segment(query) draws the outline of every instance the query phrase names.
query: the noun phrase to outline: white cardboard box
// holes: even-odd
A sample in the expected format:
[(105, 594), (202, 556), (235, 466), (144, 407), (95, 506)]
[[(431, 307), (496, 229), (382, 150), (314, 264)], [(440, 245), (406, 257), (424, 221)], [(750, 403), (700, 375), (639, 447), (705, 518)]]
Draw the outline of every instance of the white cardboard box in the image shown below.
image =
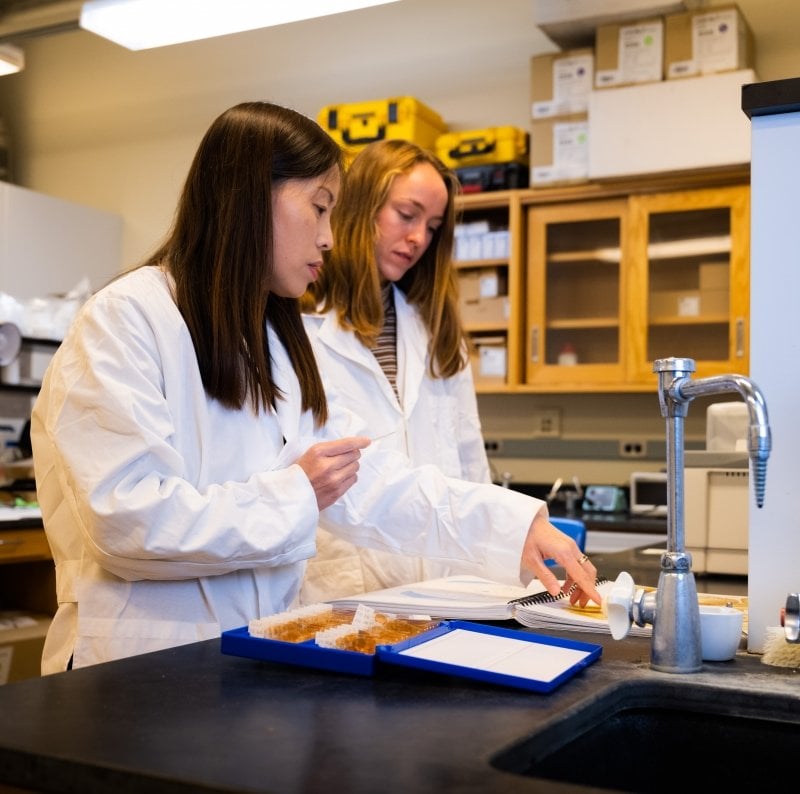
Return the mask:
[(556, 44), (562, 49), (592, 45), (596, 28), (603, 25), (615, 23), (624, 23), (651, 16), (656, 16), (684, 12), (698, 5), (699, 0), (601, 0), (533, 0), (533, 22)]
[(591, 130), (589, 138), (588, 179), (597, 179), (750, 163), (751, 123), (741, 109), (741, 86), (759, 81), (752, 69), (733, 72), (590, 92), (588, 117)]

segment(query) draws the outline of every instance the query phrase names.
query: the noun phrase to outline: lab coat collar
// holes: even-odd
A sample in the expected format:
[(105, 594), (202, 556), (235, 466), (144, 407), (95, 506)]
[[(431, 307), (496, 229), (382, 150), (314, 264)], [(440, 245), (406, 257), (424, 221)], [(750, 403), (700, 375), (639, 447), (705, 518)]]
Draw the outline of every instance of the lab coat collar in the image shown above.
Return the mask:
[(429, 336), (418, 311), (408, 303), (403, 292), (394, 286), (395, 307), (397, 318), (398, 389), (402, 399), (404, 411), (407, 416), (411, 414), (419, 396), (421, 385), (425, 377), (425, 371), (428, 359)]
[[(417, 310), (409, 304), (401, 290), (393, 286), (397, 325), (398, 390), (402, 398), (403, 410), (406, 415), (411, 412), (418, 399), (421, 384), (424, 379), (428, 356), (429, 336)], [(384, 381), (383, 374), (375, 356), (357, 338), (353, 332), (343, 332), (334, 311), (321, 315), (312, 315), (319, 324), (317, 340), (337, 354), (362, 366)], [(386, 387), (390, 393), (391, 388), (387, 381)], [(425, 351), (424, 356), (418, 351)]]

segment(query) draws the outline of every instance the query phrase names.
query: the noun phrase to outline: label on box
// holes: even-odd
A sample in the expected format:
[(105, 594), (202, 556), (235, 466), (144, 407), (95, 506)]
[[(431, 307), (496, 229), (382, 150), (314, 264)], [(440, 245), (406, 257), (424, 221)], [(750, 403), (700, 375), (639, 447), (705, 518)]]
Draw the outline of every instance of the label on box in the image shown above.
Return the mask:
[(588, 122), (566, 122), (553, 124), (552, 153), (552, 163), (531, 168), (531, 181), (536, 184), (586, 178), (588, 171)]
[(486, 298), (497, 297), (499, 293), (499, 278), (497, 270), (482, 271), (479, 280), (479, 298)]
[(659, 81), (662, 77), (663, 51), (663, 25), (660, 21), (655, 23), (626, 26), (621, 26), (619, 33), (619, 67), (624, 81), (633, 83), (640, 82)]
[(593, 71), (593, 55), (587, 54), (571, 57), (558, 58), (553, 61), (553, 72), (552, 99), (532, 103), (532, 118), (542, 118), (586, 112), (588, 105), (588, 97), (592, 87)]
[(668, 78), (676, 78), (696, 75), (700, 71), (697, 62), (693, 59), (676, 61), (669, 64), (667, 68), (667, 74)]
[(686, 295), (678, 297), (678, 316), (698, 316), (700, 313), (700, 295)]
[(736, 8), (720, 11), (700, 14), (692, 19), (692, 43), (694, 58), (701, 72), (716, 72), (736, 69), (738, 65), (738, 38), (737, 29), (738, 17)]
[(506, 351), (505, 347), (483, 345), (479, 347), (479, 373), (481, 377), (492, 378), (505, 378), (507, 370), (506, 363)]

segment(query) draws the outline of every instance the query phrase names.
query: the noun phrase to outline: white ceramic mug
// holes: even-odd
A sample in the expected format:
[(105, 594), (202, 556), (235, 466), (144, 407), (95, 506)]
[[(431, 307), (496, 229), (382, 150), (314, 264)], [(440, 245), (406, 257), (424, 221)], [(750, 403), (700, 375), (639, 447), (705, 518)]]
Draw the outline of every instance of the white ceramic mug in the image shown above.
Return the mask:
[(703, 661), (724, 661), (733, 659), (739, 646), (742, 634), (743, 618), (743, 612), (732, 607), (705, 605), (700, 605), (701, 653)]

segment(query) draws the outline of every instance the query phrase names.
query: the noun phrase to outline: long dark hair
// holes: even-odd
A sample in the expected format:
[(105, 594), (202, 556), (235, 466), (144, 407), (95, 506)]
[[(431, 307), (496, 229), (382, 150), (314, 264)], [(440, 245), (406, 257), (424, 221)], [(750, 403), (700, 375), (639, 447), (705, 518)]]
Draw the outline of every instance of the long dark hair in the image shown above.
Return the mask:
[(267, 317), (285, 346), (300, 382), (303, 410), (311, 410), (318, 424), (327, 419), (327, 404), (315, 358), (301, 320), (298, 299), (281, 297), (269, 291), (274, 267), (272, 193), (275, 186), (287, 180), (312, 178), (342, 164), (342, 150), (315, 122), (293, 110), (265, 102), (246, 102), (228, 109), (213, 122), (203, 138), (189, 170), (170, 233), (163, 244), (145, 263), (164, 266), (175, 279), (175, 300), (191, 334), (206, 393), (230, 409), (242, 409), (249, 400), (255, 411), (273, 409), (282, 395), (274, 381), (266, 327)]

